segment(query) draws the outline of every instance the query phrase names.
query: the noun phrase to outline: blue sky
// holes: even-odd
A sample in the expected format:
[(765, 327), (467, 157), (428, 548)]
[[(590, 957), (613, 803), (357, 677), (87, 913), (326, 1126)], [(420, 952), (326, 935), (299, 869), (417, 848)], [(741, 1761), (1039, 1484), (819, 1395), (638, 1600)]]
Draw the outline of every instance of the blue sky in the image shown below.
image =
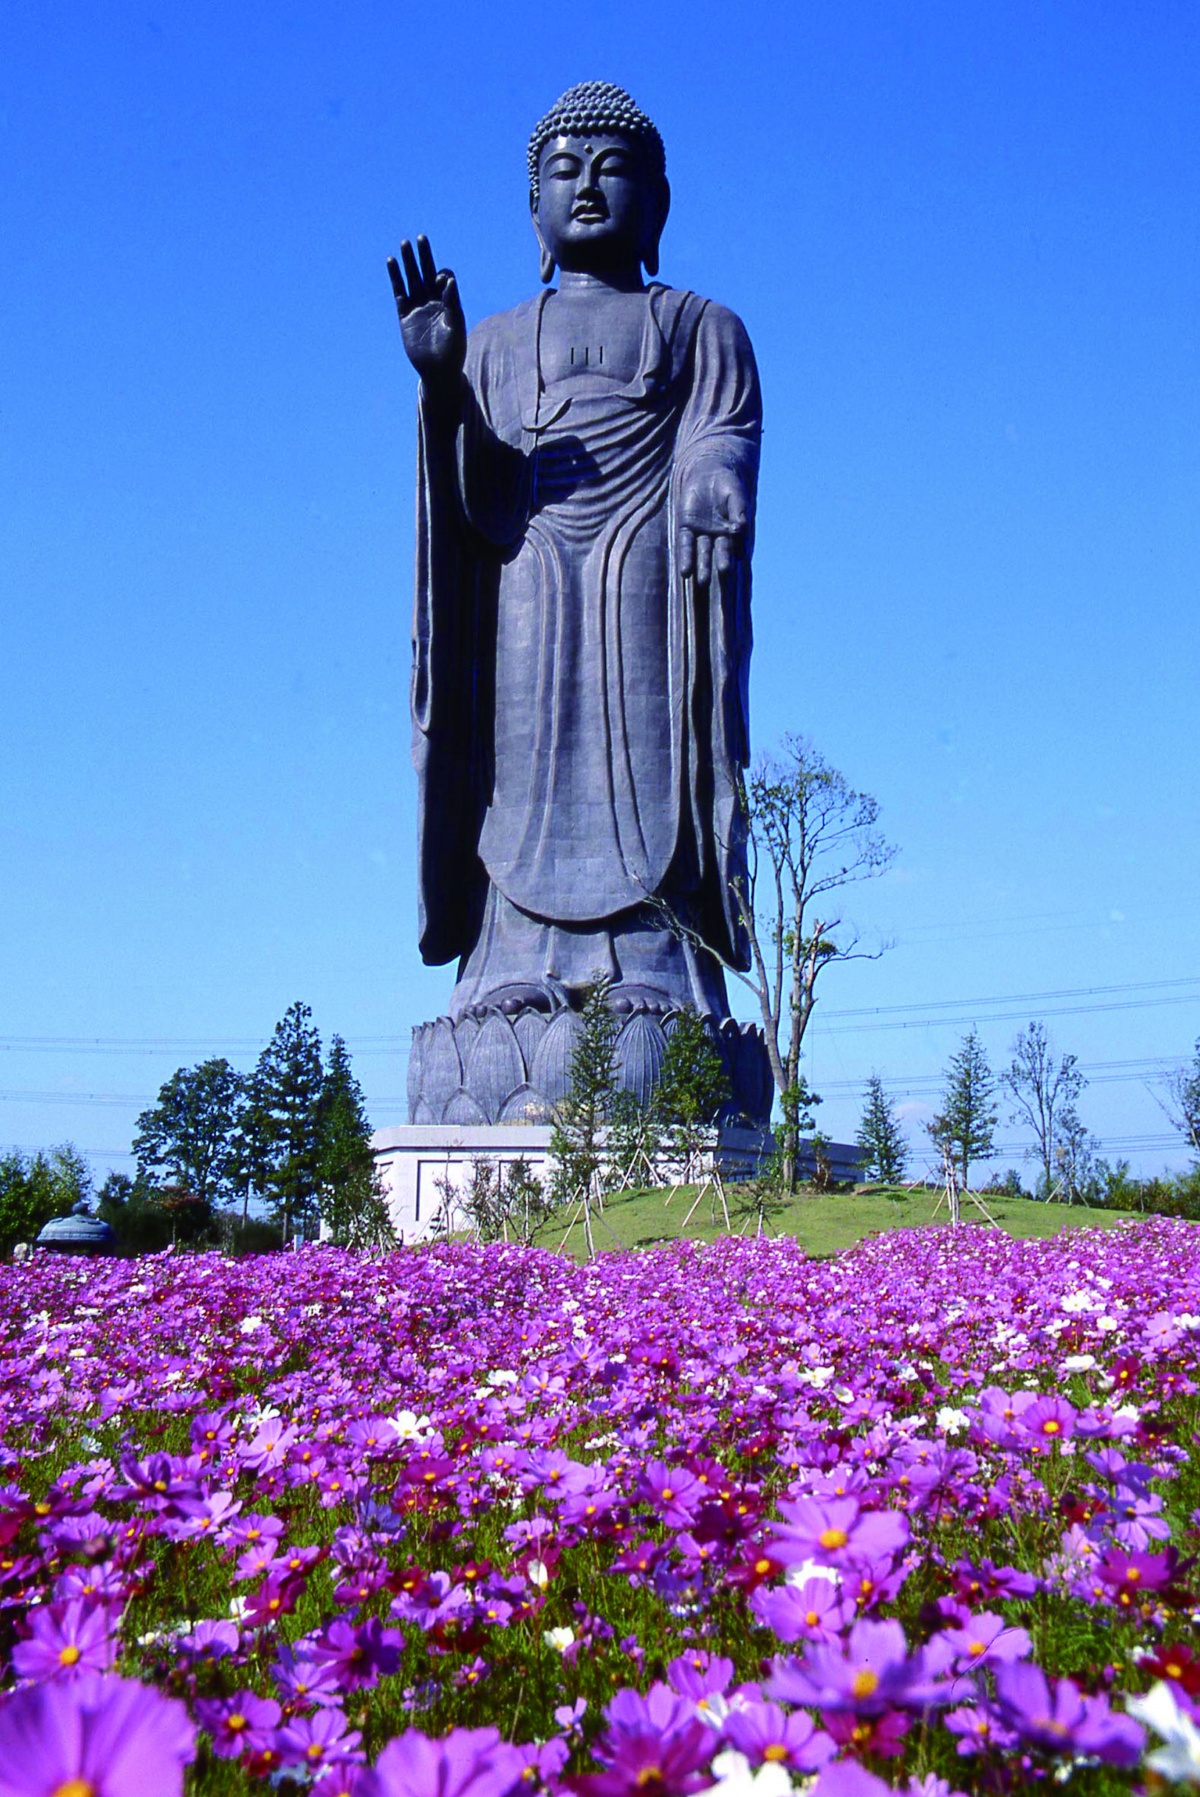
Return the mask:
[(903, 1101), (916, 1143), (947, 1059), (972, 1021), (1000, 1066), (1021, 1023), (1038, 1015), (1092, 1073), (1082, 1112), (1109, 1152), (1146, 1169), (1187, 1161), (1156, 1102), (1163, 1067), (1186, 1057), (1200, 1031), (1200, 886), (1195, 613), (1200, 584), (1200, 256), (1197, 245), (1200, 14), (1180, 3), (829, 4), (498, 6), (87, 4), (13, 6), (0, 24), (3, 257), (0, 419), (0, 1145), (76, 1141), (102, 1172), (124, 1165), (135, 1116), (175, 1067), (220, 1051), (246, 1066), (294, 998), (348, 1040), (377, 1124), (401, 1122), (407, 1034), (445, 1004), (452, 970), (422, 968), (414, 944), (414, 793), (406, 745), (415, 404), (383, 267), (399, 236), (426, 229), (475, 320), (536, 288), (522, 161), (530, 124), (575, 79), (619, 80), (660, 123), (675, 195), (662, 277), (718, 298), (744, 316), (759, 357), (767, 416), (758, 536), (752, 726), (759, 748), (799, 729), (879, 804), (900, 853), (892, 873), (853, 898), (862, 925), (896, 940), (890, 954), (831, 976), (810, 1040), (825, 1130), (853, 1134), (863, 1077), (876, 1068)]

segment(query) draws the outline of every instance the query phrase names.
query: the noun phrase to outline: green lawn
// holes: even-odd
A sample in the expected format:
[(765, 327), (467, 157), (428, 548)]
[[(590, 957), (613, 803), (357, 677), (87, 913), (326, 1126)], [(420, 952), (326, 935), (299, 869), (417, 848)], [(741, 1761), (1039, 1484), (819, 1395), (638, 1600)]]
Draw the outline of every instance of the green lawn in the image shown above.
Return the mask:
[[(850, 1247), (870, 1233), (947, 1223), (945, 1202), (938, 1211), (939, 1192), (920, 1189), (910, 1192), (873, 1189), (823, 1196), (800, 1192), (769, 1221), (773, 1233), (795, 1237), (813, 1256), (828, 1257)], [(684, 1188), (668, 1203), (666, 1190), (644, 1190), (609, 1198), (601, 1215), (593, 1209), (593, 1237), (597, 1251), (644, 1246), (685, 1236), (709, 1241), (727, 1233), (720, 1206), (704, 1196), (685, 1229), (684, 1220), (695, 1198), (695, 1188)], [(1107, 1227), (1132, 1218), (1132, 1213), (1099, 1210), (990, 1195), (982, 1200), (998, 1225), (1013, 1237), (1048, 1237), (1072, 1226)], [(567, 1227), (570, 1210), (547, 1222), (538, 1235), (538, 1245), (581, 1257), (587, 1253), (581, 1220)], [(745, 1227), (745, 1219), (737, 1217), (738, 1188), (726, 1188), (733, 1231)], [(982, 1223), (986, 1220), (969, 1200), (963, 1200), (963, 1221)], [(753, 1219), (746, 1233), (755, 1233)]]

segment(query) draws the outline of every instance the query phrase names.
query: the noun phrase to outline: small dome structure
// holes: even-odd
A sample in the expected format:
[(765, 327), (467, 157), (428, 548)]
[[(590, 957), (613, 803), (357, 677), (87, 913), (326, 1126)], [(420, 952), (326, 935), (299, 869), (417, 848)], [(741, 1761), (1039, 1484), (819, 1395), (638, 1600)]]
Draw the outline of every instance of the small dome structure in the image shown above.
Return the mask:
[(115, 1245), (115, 1235), (109, 1224), (88, 1214), (87, 1204), (80, 1202), (68, 1216), (53, 1219), (43, 1226), (36, 1240), (36, 1247), (60, 1253), (91, 1255), (111, 1253)]

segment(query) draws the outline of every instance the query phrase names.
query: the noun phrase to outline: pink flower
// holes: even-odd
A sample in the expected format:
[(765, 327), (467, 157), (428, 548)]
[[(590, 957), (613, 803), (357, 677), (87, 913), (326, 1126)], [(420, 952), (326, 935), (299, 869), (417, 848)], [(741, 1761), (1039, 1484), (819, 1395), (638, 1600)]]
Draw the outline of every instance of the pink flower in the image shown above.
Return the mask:
[(505, 1797), (522, 1779), (526, 1758), (520, 1749), (504, 1742), (495, 1728), (453, 1730), (441, 1740), (433, 1740), (416, 1730), (410, 1730), (392, 1740), (381, 1753), (374, 1769), (383, 1797)]

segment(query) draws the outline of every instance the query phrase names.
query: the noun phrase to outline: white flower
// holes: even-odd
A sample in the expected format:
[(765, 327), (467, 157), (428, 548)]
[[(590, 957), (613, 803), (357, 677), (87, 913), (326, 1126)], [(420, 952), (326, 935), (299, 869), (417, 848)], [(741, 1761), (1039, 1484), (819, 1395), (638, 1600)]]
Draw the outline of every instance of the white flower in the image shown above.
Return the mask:
[(398, 1440), (407, 1441), (421, 1439), (430, 1426), (429, 1416), (418, 1417), (412, 1410), (400, 1410), (394, 1417), (388, 1419), (388, 1425), (394, 1432)]
[(1100, 1308), (1100, 1302), (1096, 1296), (1090, 1292), (1082, 1290), (1077, 1290), (1063, 1296), (1059, 1303), (1062, 1309), (1070, 1313), (1079, 1313)]
[(1154, 1730), (1166, 1744), (1146, 1756), (1146, 1766), (1172, 1782), (1200, 1783), (1200, 1730), (1193, 1718), (1180, 1708), (1174, 1692), (1166, 1681), (1160, 1681), (1143, 1697), (1129, 1697), (1125, 1703), (1128, 1713)]
[(241, 1333), (248, 1336), (263, 1328), (263, 1317), (255, 1315), (243, 1318), (238, 1326)]
[(513, 1385), (517, 1382), (518, 1374), (514, 1371), (503, 1369), (498, 1369), (488, 1373), (487, 1382), (492, 1387)]
[(1080, 1373), (1093, 1369), (1097, 1364), (1094, 1356), (1090, 1354), (1082, 1354), (1065, 1357), (1061, 1370), (1065, 1374)]
[(1116, 1318), (1106, 1314), (1099, 1317), (1096, 1321), (1095, 1326), (1098, 1332), (1109, 1333), (1117, 1330), (1120, 1326)]
[(723, 1797), (786, 1797), (794, 1788), (786, 1766), (777, 1761), (768, 1761), (753, 1770), (746, 1756), (734, 1750), (727, 1750), (714, 1757), (711, 1769), (716, 1779), (710, 1789), (721, 1793)]
[(809, 1385), (815, 1389), (822, 1389), (832, 1381), (835, 1375), (835, 1369), (830, 1366), (817, 1366), (805, 1371), (801, 1371), (797, 1376), (799, 1381)]
[(938, 1410), (936, 1417), (937, 1427), (947, 1434), (957, 1434), (968, 1427), (969, 1419), (964, 1411), (950, 1406), (944, 1406)]
[(543, 1640), (546, 1645), (563, 1654), (575, 1641), (575, 1632), (569, 1627), (556, 1627), (543, 1632)]

